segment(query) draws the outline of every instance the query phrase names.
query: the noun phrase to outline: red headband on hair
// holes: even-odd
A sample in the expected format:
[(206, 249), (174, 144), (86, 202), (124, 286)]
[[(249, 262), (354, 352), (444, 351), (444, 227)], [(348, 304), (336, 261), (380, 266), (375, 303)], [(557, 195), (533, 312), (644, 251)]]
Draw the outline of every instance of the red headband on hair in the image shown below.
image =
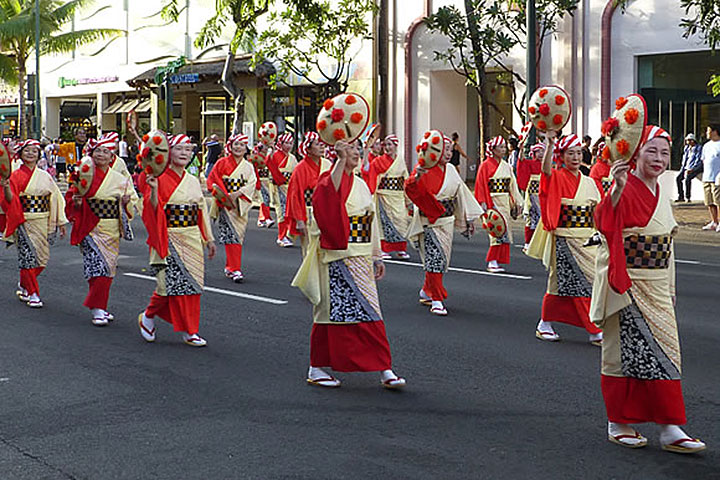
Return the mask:
[(560, 139), (555, 143), (553, 152), (554, 160), (557, 164), (563, 164), (562, 156), (565, 152), (571, 148), (582, 145), (581, 139), (575, 134), (570, 134)]
[(293, 135), (288, 132), (286, 132), (278, 136), (277, 141), (278, 144), (281, 144), (293, 139)]
[(486, 143), (486, 155), (492, 157), (493, 155), (492, 150), (500, 146), (507, 146), (505, 139), (501, 136), (496, 136)]
[(313, 141), (319, 141), (320, 138), (318, 133), (311, 131), (305, 133), (304, 139), (298, 147), (298, 152), (303, 159), (308, 155), (308, 150)]
[(396, 147), (399, 146), (399, 138), (394, 134), (390, 134), (386, 136), (384, 140), (385, 142), (389, 142), (395, 145)]
[(670, 135), (665, 130), (660, 127), (653, 125), (647, 125), (644, 131), (644, 135), (643, 145), (653, 139), (658, 138), (663, 138), (667, 140), (672, 147), (672, 139)]

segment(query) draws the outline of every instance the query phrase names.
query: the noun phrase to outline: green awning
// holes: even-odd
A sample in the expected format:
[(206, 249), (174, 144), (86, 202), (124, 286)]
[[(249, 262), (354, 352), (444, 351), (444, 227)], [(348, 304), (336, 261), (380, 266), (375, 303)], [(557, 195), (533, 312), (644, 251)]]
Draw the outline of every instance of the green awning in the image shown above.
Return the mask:
[(18, 107), (16, 106), (0, 106), (0, 115), (4, 115), (6, 117), (17, 117), (18, 113)]

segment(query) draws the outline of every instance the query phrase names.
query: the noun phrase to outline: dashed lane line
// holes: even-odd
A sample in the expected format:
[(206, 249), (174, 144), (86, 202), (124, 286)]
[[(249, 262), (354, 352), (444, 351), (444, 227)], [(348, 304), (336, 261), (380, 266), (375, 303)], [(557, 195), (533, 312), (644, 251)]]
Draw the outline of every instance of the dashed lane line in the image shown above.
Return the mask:
[[(530, 276), (518, 275), (514, 274), (504, 273), (492, 273), (484, 271), (467, 269), (463, 268), (455, 267), (449, 267), (449, 270), (461, 273), (492, 276), (493, 277), (498, 277), (514, 279), (519, 280), (530, 280), (533, 278)], [(397, 260), (384, 260), (385, 263), (390, 263), (394, 264), (418, 267), (423, 267), (423, 265), (419, 263), (410, 262)]]
[[(231, 296), (277, 305), (284, 305), (289, 302), (286, 300), (278, 299), (245, 293), (205, 286), (204, 290), (208, 292), (216, 293)], [(147, 280), (156, 281), (155, 277), (129, 272), (123, 274), (126, 276)]]

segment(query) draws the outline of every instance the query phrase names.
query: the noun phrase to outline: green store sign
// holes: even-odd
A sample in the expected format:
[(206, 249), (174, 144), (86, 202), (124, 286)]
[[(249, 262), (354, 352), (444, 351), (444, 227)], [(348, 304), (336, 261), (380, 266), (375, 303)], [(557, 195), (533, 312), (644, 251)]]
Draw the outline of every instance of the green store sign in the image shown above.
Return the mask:
[(114, 82), (118, 81), (119, 77), (115, 76), (108, 76), (104, 77), (75, 78), (59, 77), (58, 82), (59, 88), (63, 88), (71, 86), (85, 85), (103, 83), (107, 83)]

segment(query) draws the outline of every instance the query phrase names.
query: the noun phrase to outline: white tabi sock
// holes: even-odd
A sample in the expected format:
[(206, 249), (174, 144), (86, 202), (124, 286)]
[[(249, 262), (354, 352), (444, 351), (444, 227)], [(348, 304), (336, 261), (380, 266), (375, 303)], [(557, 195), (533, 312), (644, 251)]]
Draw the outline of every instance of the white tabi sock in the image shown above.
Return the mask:
[(431, 307), (432, 308), (438, 308), (443, 309), (445, 308), (442, 302), (443, 301), (432, 300)]
[(309, 369), (308, 374), (308, 378), (315, 380), (323, 378), (329, 378), (333, 377), (322, 369), (323, 368), (309, 366)]
[(392, 369), (388, 369), (381, 372), (381, 380), (384, 382), (389, 380), (393, 380), (399, 377), (394, 373)]
[(499, 265), (497, 261), (496, 260), (492, 260), (488, 262), (488, 268), (499, 268)]
[(94, 318), (103, 318), (107, 315), (107, 311), (106, 313), (104, 309), (94, 308), (90, 310), (93, 317)]
[(661, 425), (661, 430), (660, 439), (661, 443), (665, 444), (669, 444), (681, 439), (686, 438), (692, 438), (687, 435), (679, 426), (675, 425)]
[(554, 329), (552, 325), (552, 322), (547, 322), (541, 319), (536, 327), (538, 331), (546, 333), (555, 333)]
[(419, 292), (419, 297), (424, 300), (432, 300), (422, 288)]
[(603, 338), (603, 332), (600, 332), (596, 334), (590, 334), (589, 337), (589, 341), (592, 342), (597, 341), (601, 341)]
[[(629, 425), (620, 423), (608, 422), (608, 434), (611, 436), (616, 437), (620, 435), (627, 435), (631, 436), (635, 435), (636, 431)], [(620, 441), (628, 445), (636, 445), (646, 440), (636, 438), (625, 438)]]
[(34, 294), (29, 295), (29, 301), (40, 301), (40, 298), (37, 293), (32, 293)]
[(142, 323), (144, 326), (148, 331), (152, 331), (155, 327), (154, 321), (154, 317), (148, 317), (143, 311)]

